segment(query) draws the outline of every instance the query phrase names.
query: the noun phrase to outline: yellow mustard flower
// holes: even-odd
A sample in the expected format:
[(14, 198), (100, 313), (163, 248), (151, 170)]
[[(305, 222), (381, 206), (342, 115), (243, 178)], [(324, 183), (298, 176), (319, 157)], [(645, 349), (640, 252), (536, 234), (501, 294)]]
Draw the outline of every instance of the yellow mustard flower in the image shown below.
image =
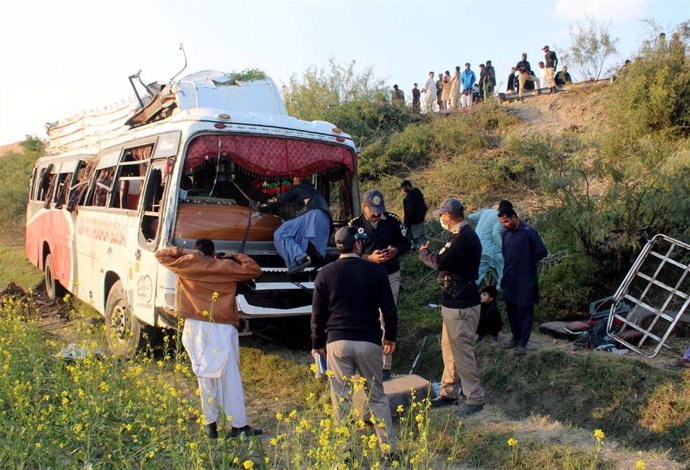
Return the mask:
[(511, 438), (508, 439), (507, 443), (509, 447), (513, 447), (517, 445), (518, 444), (518, 440), (511, 437)]
[(597, 441), (597, 442), (601, 442), (605, 437), (605, 433), (600, 429), (596, 429), (594, 432), (594, 436)]
[(636, 462), (635, 469), (638, 470), (646, 470), (647, 467), (645, 462), (643, 460), (639, 460)]

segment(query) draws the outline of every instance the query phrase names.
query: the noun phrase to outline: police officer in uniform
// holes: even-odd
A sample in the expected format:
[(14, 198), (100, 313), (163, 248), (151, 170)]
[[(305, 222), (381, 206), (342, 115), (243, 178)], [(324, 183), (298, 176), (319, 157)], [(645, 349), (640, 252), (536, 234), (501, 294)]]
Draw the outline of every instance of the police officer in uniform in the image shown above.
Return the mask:
[(466, 398), (465, 402), (455, 413), (459, 416), (467, 416), (483, 410), (484, 404), (484, 392), (480, 383), (473, 346), (480, 316), (480, 296), (477, 281), (482, 249), (480, 239), (464, 217), (464, 207), (458, 199), (448, 197), (433, 214), (434, 218), (439, 216), (442, 227), (450, 232), (449, 240), (437, 255), (430, 252), (428, 242), (420, 248), (419, 256), (424, 263), (438, 271), (438, 280), (443, 292), (442, 310), (443, 322), (441, 346), (444, 365), (440, 396), (432, 400), (432, 407), (456, 404), (460, 387)]
[[(355, 227), (359, 233), (366, 233), (368, 238), (363, 239), (362, 258), (371, 262), (382, 264), (387, 273), (396, 305), (400, 288), (400, 266), (399, 257), (410, 251), (411, 246), (406, 234), (406, 228), (397, 215), (385, 211), (385, 205), (382, 193), (377, 190), (369, 190), (364, 195), (361, 207), (362, 214), (349, 222), (349, 225)], [(383, 357), (383, 375), (384, 381), (390, 379), (392, 363), (392, 354)]]

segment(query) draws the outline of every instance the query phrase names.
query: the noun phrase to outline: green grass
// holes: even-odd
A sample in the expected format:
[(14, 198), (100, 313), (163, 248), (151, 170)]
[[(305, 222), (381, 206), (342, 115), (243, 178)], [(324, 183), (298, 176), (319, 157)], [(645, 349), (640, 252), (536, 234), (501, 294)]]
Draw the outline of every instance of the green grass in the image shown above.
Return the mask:
[(690, 443), (687, 438), (690, 433), (690, 373), (686, 372), (684, 376), (652, 366), (640, 360), (618, 357), (610, 354), (586, 352), (576, 354), (553, 350), (545, 350), (517, 361), (502, 351), (487, 344), (478, 348), (481, 358), (481, 379), (487, 394), (487, 400), (500, 406), (511, 416), (518, 418), (533, 414), (549, 416), (554, 419), (590, 429), (598, 428), (606, 430), (607, 434), (631, 446), (648, 449), (668, 449), (676, 458), (690, 460)]
[(12, 282), (26, 290), (30, 288), (34, 289), (42, 283), (43, 277), (41, 272), (34, 266), (29, 263), (27, 259), (23, 248), (0, 246), (0, 290), (4, 288), (11, 282)]

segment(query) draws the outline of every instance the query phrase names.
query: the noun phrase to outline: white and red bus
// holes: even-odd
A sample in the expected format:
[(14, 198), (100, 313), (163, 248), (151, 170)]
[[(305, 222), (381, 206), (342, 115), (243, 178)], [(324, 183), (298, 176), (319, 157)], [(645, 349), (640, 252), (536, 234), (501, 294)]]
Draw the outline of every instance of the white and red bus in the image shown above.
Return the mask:
[(253, 319), (309, 316), (315, 270), (289, 275), (273, 244), (273, 232), (289, 214), (262, 213), (256, 208), (280, 191), (286, 190), (295, 176), (312, 182), (330, 204), (334, 225), (342, 225), (359, 212), (356, 146), (349, 135), (327, 122), (307, 122), (288, 116), (277, 88), (271, 79), (238, 82), (226, 73), (202, 72), (169, 83), (138, 107), (124, 105), (114, 109), (90, 113), (56, 123), (49, 128), (47, 155), (37, 161), (31, 179), (27, 211), (26, 252), (29, 260), (44, 272), (47, 294), (54, 298), (66, 290), (104, 314), (109, 347), (115, 352), (128, 355), (143, 344), (145, 326), (173, 328), (177, 325), (174, 313), (174, 275), (158, 264), (153, 254), (159, 247), (171, 245), (190, 248), (198, 237), (214, 240), (217, 251), (241, 251), (255, 258), (264, 270), (254, 289), (243, 290), (236, 299), (246, 328)]

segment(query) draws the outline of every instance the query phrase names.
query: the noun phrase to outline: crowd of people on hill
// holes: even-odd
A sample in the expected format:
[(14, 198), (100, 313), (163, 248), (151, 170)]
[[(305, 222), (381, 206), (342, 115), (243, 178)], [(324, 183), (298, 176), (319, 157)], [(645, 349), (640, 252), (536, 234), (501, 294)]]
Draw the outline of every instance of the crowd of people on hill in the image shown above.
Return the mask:
[[(472, 69), (470, 63), (465, 63), (463, 68), (457, 65), (452, 73), (448, 70), (437, 75), (434, 71), (430, 71), (426, 80), (421, 88), (415, 82), (411, 91), (411, 109), (413, 113), (437, 111), (441, 112), (471, 107), (475, 103), (492, 97), (497, 91), (496, 72), (491, 60), (479, 64), (478, 74)], [(558, 59), (556, 53), (547, 45), (542, 48), (545, 60), (538, 63), (539, 78), (527, 60), (527, 54), (523, 53), (521, 59), (511, 70), (507, 78), (506, 93), (516, 93), (522, 99), (524, 90), (540, 90), (542, 85), (547, 85), (550, 94), (557, 92), (559, 88), (572, 83), (572, 77), (565, 65), (557, 73)], [(395, 84), (393, 88), (391, 99), (393, 106), (406, 106), (405, 93)]]

